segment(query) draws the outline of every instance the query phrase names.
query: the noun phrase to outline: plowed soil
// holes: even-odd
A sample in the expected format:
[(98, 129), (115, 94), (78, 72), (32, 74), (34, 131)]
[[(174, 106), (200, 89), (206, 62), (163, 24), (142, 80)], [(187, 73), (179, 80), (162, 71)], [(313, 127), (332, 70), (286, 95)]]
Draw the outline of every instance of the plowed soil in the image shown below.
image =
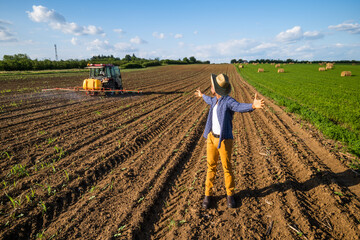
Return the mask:
[[(236, 199), (238, 207), (234, 209), (227, 208), (222, 168), (219, 162), (215, 191), (215, 202), (209, 210), (201, 209), (206, 171), (206, 143), (202, 136), (209, 108), (203, 100), (194, 96), (194, 91), (199, 87), (206, 94), (210, 95), (210, 74), (226, 73), (230, 78), (233, 89), (231, 96), (241, 102), (251, 103), (256, 90), (239, 77), (233, 65), (194, 65), (190, 66), (169, 66), (123, 74), (124, 88), (142, 90), (143, 94), (89, 97), (82, 93), (68, 92), (12, 92), (0, 95), (1, 158), (0, 231), (0, 239), (248, 239), (360, 239), (360, 177), (347, 167), (342, 156), (329, 149), (319, 137), (266, 98), (266, 109), (241, 114), (236, 112), (233, 119), (234, 145), (232, 160), (236, 179)], [(78, 86), (83, 82), (81, 78), (49, 78), (45, 86), (33, 76), (13, 82), (3, 82), (7, 89), (17, 89), (19, 85), (35, 84), (39, 87)]]

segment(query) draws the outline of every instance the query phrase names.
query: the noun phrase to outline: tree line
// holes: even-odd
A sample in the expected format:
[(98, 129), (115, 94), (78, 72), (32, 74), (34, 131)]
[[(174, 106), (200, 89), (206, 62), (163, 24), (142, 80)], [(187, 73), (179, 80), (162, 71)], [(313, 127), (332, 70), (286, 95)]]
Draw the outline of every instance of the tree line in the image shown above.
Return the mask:
[(151, 59), (139, 58), (134, 55), (125, 55), (125, 57), (121, 59), (112, 55), (107, 56), (103, 55), (93, 56), (92, 58), (80, 60), (76, 59), (72, 59), (55, 61), (47, 59), (44, 60), (32, 59), (26, 54), (17, 54), (13, 55), (4, 55), (2, 60), (0, 60), (0, 71), (30, 70), (69, 69), (78, 68), (80, 69), (86, 67), (88, 63), (97, 64), (105, 63), (120, 66), (120, 68), (144, 68), (152, 66), (157, 66), (175, 64), (210, 64), (210, 61), (200, 61), (193, 56), (186, 58), (176, 60), (166, 59), (160, 60), (159, 58)]
[[(259, 59), (247, 61), (248, 60), (238, 59), (232, 59), (230, 62), (231, 64), (240, 63), (281, 63), (305, 63), (314, 63), (314, 64), (318, 63), (329, 62), (329, 61), (316, 60), (317, 61), (310, 61), (300, 60), (302, 61), (292, 59), (288, 58), (290, 59), (283, 60), (277, 59), (278, 60), (272, 59)], [(337, 63), (340, 64), (350, 64), (354, 63), (359, 64), (360, 62), (360, 61), (352, 60), (339, 60), (337, 61), (330, 61), (331, 62)]]

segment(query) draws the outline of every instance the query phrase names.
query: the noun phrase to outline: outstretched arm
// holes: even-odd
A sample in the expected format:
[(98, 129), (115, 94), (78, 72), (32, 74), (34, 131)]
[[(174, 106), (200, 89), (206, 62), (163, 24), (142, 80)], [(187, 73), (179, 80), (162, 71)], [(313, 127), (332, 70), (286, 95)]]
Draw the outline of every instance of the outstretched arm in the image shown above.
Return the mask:
[(264, 107), (264, 100), (262, 99), (257, 99), (257, 94), (256, 92), (255, 97), (253, 103), (240, 103), (235, 100), (236, 99), (230, 98), (230, 100), (228, 102), (228, 106), (232, 111), (237, 112), (250, 112), (256, 110), (254, 109), (259, 109)]

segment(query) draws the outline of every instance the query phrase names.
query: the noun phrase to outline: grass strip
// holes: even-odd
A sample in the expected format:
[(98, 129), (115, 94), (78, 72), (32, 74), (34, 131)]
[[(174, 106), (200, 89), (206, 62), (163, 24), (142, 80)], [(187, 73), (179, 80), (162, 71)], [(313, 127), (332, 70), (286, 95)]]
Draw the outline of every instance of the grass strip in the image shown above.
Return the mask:
[(288, 98), (260, 83), (243, 75), (237, 65), (235, 65), (237, 71), (242, 77), (259, 91), (262, 95), (269, 97), (275, 101), (278, 105), (286, 107), (286, 111), (300, 115), (302, 119), (307, 120), (323, 133), (327, 137), (339, 141), (346, 145), (348, 151), (352, 153), (358, 157), (360, 157), (360, 138), (359, 134), (353, 132), (342, 126), (335, 123), (328, 118), (292, 99)]

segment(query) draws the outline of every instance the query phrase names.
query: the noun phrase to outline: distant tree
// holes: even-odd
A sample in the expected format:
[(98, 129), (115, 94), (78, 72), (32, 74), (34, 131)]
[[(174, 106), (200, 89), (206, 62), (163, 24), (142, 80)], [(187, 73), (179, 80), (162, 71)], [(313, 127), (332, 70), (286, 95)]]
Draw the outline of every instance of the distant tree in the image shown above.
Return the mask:
[(182, 61), (185, 63), (189, 63), (191, 61), (186, 57), (184, 57)]
[(4, 61), (11, 60), (30, 60), (30, 58), (25, 54), (17, 54), (13, 55), (4, 55), (3, 58)]
[(235, 59), (233, 59), (229, 62), (232, 64), (238, 63), (237, 62), (237, 60)]
[(131, 56), (127, 54), (128, 55), (124, 55), (126, 56), (122, 59), (126, 61), (131, 61)]
[(196, 58), (193, 56), (192, 55), (189, 59), (190, 63), (196, 63)]
[(136, 61), (138, 58), (133, 54), (131, 58), (131, 61)]

